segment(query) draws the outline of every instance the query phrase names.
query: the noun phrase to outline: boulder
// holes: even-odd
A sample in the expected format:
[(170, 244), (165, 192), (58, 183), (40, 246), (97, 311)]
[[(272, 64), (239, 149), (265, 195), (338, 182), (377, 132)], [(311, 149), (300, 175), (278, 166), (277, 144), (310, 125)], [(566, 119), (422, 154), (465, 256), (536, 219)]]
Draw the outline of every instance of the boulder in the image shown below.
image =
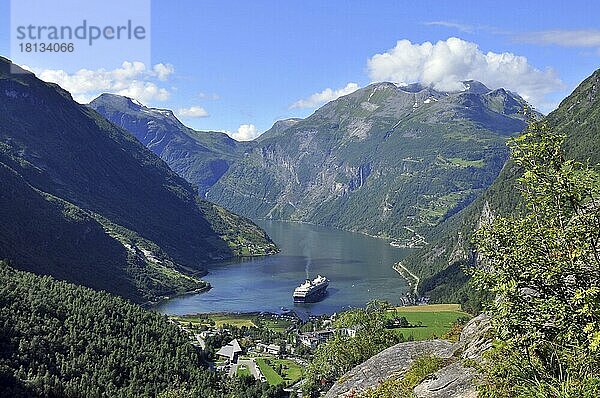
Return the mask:
[(399, 377), (410, 368), (415, 359), (424, 355), (430, 355), (450, 359), (450, 364), (431, 375), (412, 390), (418, 398), (477, 398), (477, 391), (476, 386), (478, 375), (474, 369), (464, 365), (463, 359), (481, 361), (483, 352), (491, 347), (491, 340), (489, 336), (491, 326), (488, 315), (482, 314), (470, 320), (463, 329), (458, 342), (454, 344), (444, 340), (436, 340), (400, 343), (383, 351), (357, 366), (342, 376), (326, 394), (325, 398), (344, 397), (352, 397), (371, 388), (375, 388), (382, 382), (391, 377)]
[(324, 397), (328, 398), (341, 397), (349, 397), (366, 390), (377, 386), (383, 381), (397, 374), (401, 374), (409, 369), (414, 360), (419, 357), (426, 354), (442, 357), (450, 357), (452, 354), (452, 349), (453, 345), (449, 342), (444, 340), (430, 340), (432, 341), (410, 342), (401, 343), (387, 349), (369, 359), (363, 363), (355, 367), (339, 379)]

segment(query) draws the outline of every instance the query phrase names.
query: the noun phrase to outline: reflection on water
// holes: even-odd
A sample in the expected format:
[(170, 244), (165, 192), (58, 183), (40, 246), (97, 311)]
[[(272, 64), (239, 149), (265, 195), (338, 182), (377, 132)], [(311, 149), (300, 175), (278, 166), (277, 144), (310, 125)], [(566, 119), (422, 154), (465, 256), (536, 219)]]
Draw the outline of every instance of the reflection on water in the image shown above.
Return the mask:
[[(372, 299), (381, 299), (396, 303), (408, 290), (407, 285), (391, 267), (407, 254), (408, 250), (391, 247), (386, 241), (354, 233), (310, 225), (271, 221), (257, 221), (281, 248), (281, 253), (273, 256), (238, 260), (217, 264), (209, 267), (209, 274), (204, 278), (214, 287), (207, 293), (178, 297), (162, 303), (154, 308), (162, 313), (177, 314), (212, 312), (252, 312), (259, 311), (280, 312), (282, 307), (301, 310), (314, 314), (332, 313), (343, 309), (362, 306)], [(308, 275), (312, 279), (319, 273), (330, 279), (328, 294), (321, 302), (309, 304), (293, 304), (292, 292)]]

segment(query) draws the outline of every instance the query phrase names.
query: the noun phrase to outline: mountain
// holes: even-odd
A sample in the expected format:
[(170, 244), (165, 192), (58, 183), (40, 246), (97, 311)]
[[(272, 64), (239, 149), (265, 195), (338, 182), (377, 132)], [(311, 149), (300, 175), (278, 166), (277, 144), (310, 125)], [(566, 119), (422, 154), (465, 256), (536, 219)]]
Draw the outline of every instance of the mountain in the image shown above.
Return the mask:
[(53, 276), (97, 289), (106, 290), (137, 301), (143, 301), (165, 295), (207, 287), (199, 278), (208, 262), (239, 255), (255, 255), (275, 252), (275, 246), (261, 229), (250, 222), (198, 197), (194, 188), (126, 131), (114, 125), (89, 108), (75, 102), (68, 93), (56, 85), (44, 82), (24, 70), (16, 74), (11, 73), (11, 67), (18, 68), (5, 58), (0, 58), (0, 178), (3, 183), (0, 192), (0, 259), (8, 259), (15, 268)]
[[(475, 264), (470, 238), (481, 222), (494, 216), (506, 216), (520, 209), (520, 195), (515, 186), (517, 179), (521, 174), (519, 168), (509, 160), (498, 177), (483, 195), (458, 214), (442, 223), (427, 239), (431, 243), (403, 260), (404, 265), (421, 278), (419, 288), (420, 294), (432, 297), (436, 301), (450, 301), (468, 302), (477, 300), (465, 285), (468, 278), (462, 271), (463, 266)], [(562, 101), (558, 108), (544, 119), (552, 130), (566, 135), (565, 148), (566, 155), (570, 158), (596, 165), (600, 165), (600, 69), (578, 85), (572, 94)]]
[(268, 138), (279, 137), (287, 130), (291, 127), (295, 125), (303, 119), (297, 118), (290, 118), (288, 119), (280, 120), (274, 123), (274, 125), (268, 130), (256, 138), (256, 141), (259, 142), (264, 140)]
[(491, 90), (479, 82), (468, 81), (461, 92), (442, 92), (417, 84), (401, 87), (391, 83), (373, 84), (327, 104), (306, 119), (282, 121), (260, 137), (246, 155), (232, 164), (227, 171), (207, 192), (207, 198), (250, 218), (268, 218), (315, 223), (397, 240), (406, 246), (422, 245), (422, 236), (438, 224), (467, 206), (493, 182), (507, 158), (506, 139), (525, 127), (521, 111), (526, 102), (515, 94), (503, 89)]
[(153, 152), (163, 159), (177, 173), (193, 184), (197, 185), (200, 194), (204, 195), (209, 188), (225, 173), (233, 162), (242, 157), (247, 144), (238, 142), (230, 138), (227, 134), (220, 132), (206, 132), (196, 131), (185, 126), (176, 118), (172, 111), (164, 109), (149, 108), (130, 98), (111, 94), (103, 94), (91, 102), (89, 106), (101, 114), (107, 119), (130, 132)]

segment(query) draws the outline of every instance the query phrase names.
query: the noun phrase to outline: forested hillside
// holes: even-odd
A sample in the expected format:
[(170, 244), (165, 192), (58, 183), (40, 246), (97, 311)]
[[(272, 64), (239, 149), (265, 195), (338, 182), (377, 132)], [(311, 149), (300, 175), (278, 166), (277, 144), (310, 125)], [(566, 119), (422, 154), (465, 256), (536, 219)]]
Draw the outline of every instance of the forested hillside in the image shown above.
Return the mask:
[(196, 131), (183, 125), (170, 110), (151, 108), (144, 106), (129, 98), (111, 94), (103, 94), (91, 102), (89, 106), (117, 125), (122, 127), (131, 133), (152, 151), (163, 159), (176, 172), (190, 182), (198, 187), (200, 195), (204, 195), (209, 188), (227, 171), (231, 164), (243, 156), (245, 150), (251, 147), (252, 143), (235, 141), (223, 132), (201, 131)]
[(230, 379), (226, 376), (206, 370), (200, 352), (189, 343), (189, 338), (163, 316), (147, 311), (120, 298), (102, 292), (13, 269), (0, 261), (0, 396), (17, 398), (44, 397), (105, 397), (109, 398), (128, 397), (154, 397), (170, 393), (174, 396), (193, 396), (207, 398), (234, 397), (278, 397), (279, 391), (248, 379)]

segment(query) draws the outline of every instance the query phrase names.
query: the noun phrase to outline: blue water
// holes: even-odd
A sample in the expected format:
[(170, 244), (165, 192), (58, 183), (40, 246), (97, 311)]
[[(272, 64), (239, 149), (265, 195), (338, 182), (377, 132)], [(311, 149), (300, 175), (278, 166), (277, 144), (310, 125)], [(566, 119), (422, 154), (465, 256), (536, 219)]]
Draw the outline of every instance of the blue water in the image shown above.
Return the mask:
[[(281, 312), (282, 307), (312, 314), (328, 314), (352, 307), (359, 307), (374, 299), (380, 299), (395, 303), (409, 290), (404, 280), (392, 269), (392, 265), (408, 254), (408, 250), (391, 247), (387, 241), (340, 230), (304, 224), (259, 220), (258, 223), (280, 247), (281, 253), (272, 256), (232, 261), (209, 266), (209, 274), (203, 278), (212, 284), (213, 289), (205, 293), (177, 297), (161, 303), (155, 307), (158, 312), (169, 314), (179, 314), (221, 312)], [(313, 278), (318, 274), (326, 276), (330, 281), (327, 295), (321, 302), (308, 304), (293, 304), (292, 291), (307, 277)]]

